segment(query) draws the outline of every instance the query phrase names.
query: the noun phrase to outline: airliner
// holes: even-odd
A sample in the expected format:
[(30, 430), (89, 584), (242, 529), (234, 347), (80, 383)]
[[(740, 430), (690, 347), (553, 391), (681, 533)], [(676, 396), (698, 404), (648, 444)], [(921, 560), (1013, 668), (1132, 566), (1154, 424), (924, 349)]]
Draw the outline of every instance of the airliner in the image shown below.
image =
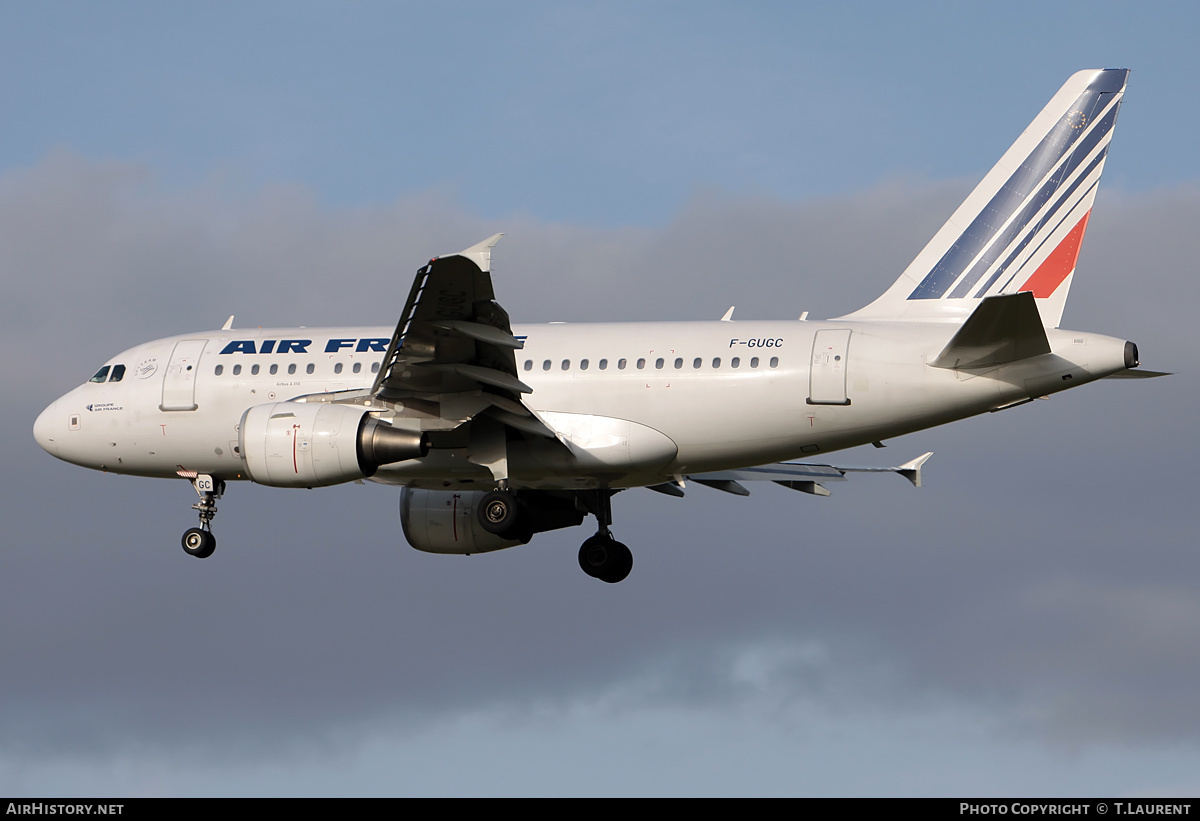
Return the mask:
[(418, 271), (396, 327), (237, 329), (231, 317), (221, 329), (146, 342), (112, 357), (86, 382), (50, 404), (35, 421), (34, 436), (43, 449), (61, 460), (101, 471), (190, 481), (200, 522), (181, 537), (184, 552), (205, 559), (217, 546), (211, 525), (228, 482), (241, 479), (284, 488), (311, 488), (366, 480), (400, 487), (400, 520), (406, 539), (419, 551), (470, 555), (525, 544), (537, 533), (597, 520), (597, 530), (579, 549), (579, 565), (588, 575), (611, 584), (627, 578), (633, 553), (612, 535), (612, 496), (639, 487), (681, 497), (690, 484), (746, 496), (748, 484), (760, 480), (821, 497), (851, 472), (895, 472), (919, 487), (926, 454), (896, 467), (854, 468), (829, 464), (826, 454), (1024, 403), (1103, 378), (1163, 375), (1138, 368), (1138, 347), (1124, 339), (1058, 328), (1127, 81), (1128, 69), (1085, 70), (1073, 74), (914, 260), (879, 298), (857, 311), (830, 320), (734, 321), (731, 310), (717, 321), (514, 326), (494, 295), (489, 263), (499, 234), (456, 254), (436, 257)]

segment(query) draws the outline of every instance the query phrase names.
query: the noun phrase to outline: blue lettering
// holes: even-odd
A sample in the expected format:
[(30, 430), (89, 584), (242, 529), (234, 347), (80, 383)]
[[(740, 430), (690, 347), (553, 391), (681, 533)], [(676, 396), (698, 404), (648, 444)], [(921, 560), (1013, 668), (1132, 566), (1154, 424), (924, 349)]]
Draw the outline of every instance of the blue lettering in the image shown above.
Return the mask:
[[(221, 350), (219, 354), (232, 354), (236, 353), (251, 354), (291, 353), (308, 354), (307, 347), (313, 343), (311, 339), (285, 339), (280, 341), (272, 340), (264, 340), (256, 344), (254, 340), (232, 340)], [(385, 353), (391, 340), (387, 338), (335, 338), (328, 340), (324, 348), (324, 353), (337, 353), (343, 350), (352, 348), (359, 353), (374, 352)]]
[(220, 352), (221, 354), (242, 353), (252, 354), (256, 353), (254, 340), (235, 340), (226, 345), (224, 349)]

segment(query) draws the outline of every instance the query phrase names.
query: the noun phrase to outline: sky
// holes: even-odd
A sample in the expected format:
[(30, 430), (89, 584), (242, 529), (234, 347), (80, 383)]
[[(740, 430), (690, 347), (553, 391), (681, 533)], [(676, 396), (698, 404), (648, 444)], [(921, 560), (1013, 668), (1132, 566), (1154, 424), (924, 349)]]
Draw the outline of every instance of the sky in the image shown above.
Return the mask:
[[(0, 340), (4, 344), (0, 492), (0, 795), (1194, 795), (1200, 792), (1200, 572), (1193, 408), (1198, 407), (1195, 226), (1200, 218), (1200, 165), (1188, 148), (1197, 129), (1196, 9), (1186, 4), (886, 3), (23, 3), (0, 1), (0, 38)], [(188, 484), (94, 473), (51, 459), (31, 438), (36, 414), (118, 352), (144, 340), (217, 327), (232, 313), (240, 326), (394, 325), (418, 266), (504, 230), (492, 260), (496, 296), (515, 322), (683, 319), (819, 317), (848, 313), (881, 294), (1071, 72), (1104, 66), (1133, 69), (1063, 324), (1135, 340), (1146, 368), (1176, 372), (1169, 379), (1112, 381), (840, 455), (842, 464), (896, 464), (933, 450), (920, 490), (893, 476), (857, 476), (823, 499), (766, 486), (745, 499), (696, 486), (681, 500), (633, 489), (614, 498), (614, 532), (636, 555), (630, 579), (606, 586), (579, 573), (575, 553), (588, 528), (543, 533), (527, 546), (469, 558), (423, 555), (404, 544), (394, 488), (351, 485), (308, 492), (233, 485), (219, 506), (217, 555), (199, 563), (177, 547), (195, 496)]]

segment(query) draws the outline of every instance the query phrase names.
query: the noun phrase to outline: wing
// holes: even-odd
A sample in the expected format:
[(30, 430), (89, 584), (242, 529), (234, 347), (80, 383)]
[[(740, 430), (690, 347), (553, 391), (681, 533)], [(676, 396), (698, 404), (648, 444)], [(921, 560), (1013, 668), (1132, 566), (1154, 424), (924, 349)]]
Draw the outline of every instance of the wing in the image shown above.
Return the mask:
[(498, 234), (458, 254), (435, 258), (419, 271), (370, 393), (390, 405), (399, 403), (450, 423), (461, 423), (475, 414), (460, 407), (464, 395), (478, 395), (486, 408), (494, 396), (504, 404), (519, 403), (520, 395), (532, 390), (517, 378), (514, 352), (523, 344), (512, 336), (508, 314), (495, 302), (490, 276), (490, 250), (502, 235)]
[(490, 274), (491, 249), (502, 235), (498, 234), (457, 254), (434, 258), (418, 272), (370, 394), (375, 401), (394, 410), (393, 423), (447, 437), (454, 432), (459, 443), (468, 448), (470, 461), (488, 467), (498, 481), (507, 479), (506, 443), (511, 429), (519, 435), (555, 437), (522, 403), (522, 395), (533, 391), (518, 378), (514, 352), (524, 344), (513, 336), (507, 312), (495, 301)]
[[(689, 475), (681, 477), (706, 486), (738, 495), (748, 496), (751, 492), (740, 483), (746, 481), (771, 481), (792, 489), (826, 497), (831, 493), (820, 483), (830, 481), (844, 481), (846, 472), (884, 472), (897, 473), (910, 481), (916, 487), (922, 486), (921, 470), (923, 465), (933, 454), (929, 452), (900, 466), (894, 467), (844, 467), (798, 463), (779, 463), (748, 468)], [(676, 496), (683, 496), (682, 482), (654, 486), (650, 489)]]

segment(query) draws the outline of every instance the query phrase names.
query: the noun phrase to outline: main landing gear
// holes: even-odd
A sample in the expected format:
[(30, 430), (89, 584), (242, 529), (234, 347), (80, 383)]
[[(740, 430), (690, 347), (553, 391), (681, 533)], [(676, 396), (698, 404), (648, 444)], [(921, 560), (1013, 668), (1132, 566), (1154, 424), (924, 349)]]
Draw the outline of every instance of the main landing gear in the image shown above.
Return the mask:
[(611, 519), (611, 497), (615, 491), (603, 489), (579, 494), (585, 504), (597, 518), (598, 532), (584, 542), (579, 551), (579, 563), (582, 570), (588, 575), (608, 583), (617, 583), (628, 577), (633, 565), (633, 556), (628, 547), (613, 538), (610, 531)]
[(478, 523), (487, 532), (515, 542), (527, 543), (535, 533), (580, 524), (585, 511), (597, 516), (598, 532), (585, 541), (579, 551), (579, 564), (585, 573), (606, 583), (617, 583), (626, 578), (632, 569), (633, 559), (631, 551), (611, 536), (611, 497), (616, 491), (608, 489), (575, 492), (556, 501), (530, 494), (513, 492), (503, 486), (484, 495), (476, 508)]
[(534, 529), (531, 512), (516, 494), (506, 489), (501, 489), (485, 494), (478, 507), (478, 515), (479, 521), (484, 530), (503, 538), (528, 544), (534, 534)]
[(190, 528), (182, 535), (181, 544), (185, 552), (197, 558), (208, 558), (216, 549), (216, 540), (211, 530), (211, 522), (217, 511), (215, 500), (221, 498), (225, 489), (225, 481), (206, 475), (200, 475), (192, 479), (193, 486), (201, 500), (191, 507), (199, 512), (200, 527)]

